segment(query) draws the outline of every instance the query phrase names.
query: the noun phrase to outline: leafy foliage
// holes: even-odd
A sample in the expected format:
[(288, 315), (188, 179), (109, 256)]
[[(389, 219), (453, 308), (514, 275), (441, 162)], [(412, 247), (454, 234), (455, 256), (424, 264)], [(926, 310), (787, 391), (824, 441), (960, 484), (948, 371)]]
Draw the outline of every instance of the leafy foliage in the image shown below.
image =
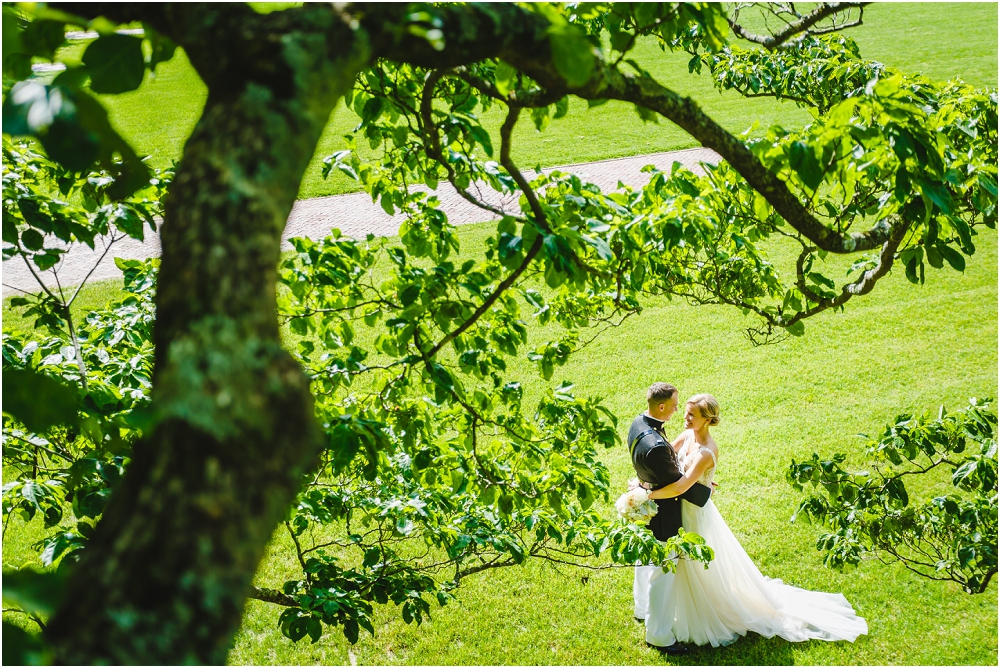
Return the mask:
[[(3, 141), (3, 225), (4, 261), (21, 255), (34, 266), (33, 271), (46, 271), (57, 265), (70, 244), (82, 243), (93, 249), (98, 241), (108, 246), (126, 236), (142, 241), (147, 226), (156, 233), (155, 217), (162, 215), (161, 200), (173, 175), (172, 170), (156, 170), (146, 185), (126, 198), (116, 197), (115, 178), (107, 172), (74, 172), (47, 158), (25, 142), (13, 143), (5, 137)], [(51, 295), (48, 301), (37, 306), (38, 324), (58, 328), (59, 313), (54, 312)]]
[[(58, 10), (43, 8), (31, 9), (31, 20), (11, 5), (3, 5), (4, 38), (3, 65), (4, 89), (3, 122), (4, 134), (37, 137), (49, 158), (71, 172), (87, 172), (97, 164), (114, 178), (105, 185), (113, 199), (123, 199), (148, 186), (151, 174), (130, 146), (111, 125), (104, 108), (91, 93), (115, 94), (133, 91), (142, 84), (146, 68), (153, 72), (157, 64), (172, 57), (176, 45), (149, 27), (143, 37), (118, 34), (105, 19), (89, 21)], [(79, 62), (66, 62), (66, 68), (49, 86), (30, 80), (32, 62), (37, 59), (53, 62), (65, 62), (58, 50), (67, 43), (65, 32), (68, 26), (95, 28), (101, 35), (88, 46)], [(144, 41), (151, 54), (147, 59), (143, 50)], [(4, 163), (9, 159), (5, 148)]]
[[(937, 417), (901, 415), (878, 438), (869, 438), (865, 451), (871, 471), (853, 472), (842, 468), (847, 456), (839, 454), (825, 460), (814, 454), (812, 459), (799, 463), (793, 461), (787, 472), (788, 481), (800, 492), (807, 486), (816, 491), (801, 502), (796, 515), (832, 528), (817, 539), (817, 548), (825, 553), (824, 564), (836, 568), (857, 564), (868, 553), (887, 561), (897, 561), (924, 578), (955, 581), (968, 593), (983, 593), (997, 570), (997, 418), (986, 403), (972, 399), (969, 406), (948, 414), (942, 407)], [(905, 476), (917, 476), (912, 480), (938, 480), (942, 469), (950, 471), (947, 482), (941, 481), (942, 492), (923, 502), (908, 494)]]
[[(4, 612), (22, 612), (40, 627), (45, 628), (41, 616), (47, 617), (55, 611), (62, 599), (65, 587), (64, 573), (40, 572), (27, 568), (13, 570), (5, 568), (3, 574), (4, 584), (3, 588)], [(51, 656), (38, 637), (5, 619), (3, 623), (3, 662), (9, 665), (45, 665), (51, 662)], [(7, 609), (7, 605), (16, 606)]]
[[(57, 419), (28, 426), (30, 415), (18, 410), (20, 404), (4, 405), (3, 449), (4, 463), (20, 472), (19, 478), (3, 486), (3, 509), (5, 524), (15, 511), (26, 521), (41, 513), (47, 526), (57, 530), (39, 544), (45, 566), (82, 547), (128, 462), (132, 444), (140, 434), (142, 420), (133, 411), (148, 404), (152, 361), (151, 328), (153, 317), (152, 290), (157, 260), (145, 261), (119, 261), (124, 268), (135, 270), (126, 282), (128, 297), (103, 309), (91, 312), (77, 333), (82, 356), (91, 369), (87, 389), (83, 390), (74, 348), (57, 335), (39, 341), (5, 333), (2, 346), (4, 378), (32, 377), (43, 392), (34, 396), (35, 404), (52, 406), (50, 396), (64, 402)], [(52, 379), (75, 384), (77, 399), (71, 403), (62, 400), (67, 388)], [(45, 392), (51, 385), (57, 392)]]

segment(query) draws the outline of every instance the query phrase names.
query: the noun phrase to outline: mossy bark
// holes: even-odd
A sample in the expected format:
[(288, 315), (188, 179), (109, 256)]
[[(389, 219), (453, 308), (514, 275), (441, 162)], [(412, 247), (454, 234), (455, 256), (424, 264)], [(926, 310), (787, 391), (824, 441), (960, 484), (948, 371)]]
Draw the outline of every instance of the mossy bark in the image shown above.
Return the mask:
[[(157, 291), (156, 356), (153, 389), (154, 428), (135, 448), (130, 465), (72, 576), (66, 599), (45, 630), (56, 659), (60, 663), (187, 664), (224, 664), (267, 542), (293, 500), (303, 476), (315, 463), (323, 435), (315, 420), (308, 379), (280, 343), (275, 294), (281, 235), (304, 173), (334, 103), (348, 89), (368, 57), (364, 38), (343, 23), (326, 7), (321, 18), (282, 28), (280, 33), (258, 35), (243, 65), (260, 56), (262, 39), (273, 76), (246, 76), (232, 50), (239, 47), (238, 25), (221, 26), (216, 15), (201, 18), (230, 33), (217, 35), (214, 48), (201, 42), (188, 51), (211, 91), (204, 112), (187, 144), (167, 204), (161, 235), (163, 251)], [(207, 35), (212, 25), (192, 25), (191, 34)], [(333, 37), (337, 49), (316, 48), (317, 42)], [(246, 32), (259, 27), (254, 16), (245, 14)], [(226, 47), (228, 58), (214, 60), (213, 51)]]

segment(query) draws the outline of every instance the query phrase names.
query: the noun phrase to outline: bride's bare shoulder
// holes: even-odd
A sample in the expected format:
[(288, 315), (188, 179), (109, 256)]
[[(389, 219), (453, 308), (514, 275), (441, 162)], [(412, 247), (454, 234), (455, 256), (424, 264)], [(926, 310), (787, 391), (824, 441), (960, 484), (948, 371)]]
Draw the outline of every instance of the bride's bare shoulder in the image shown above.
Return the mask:
[(690, 430), (684, 430), (672, 441), (672, 445), (675, 451), (679, 451), (681, 447), (687, 443), (688, 438), (690, 434)]
[(715, 440), (710, 435), (708, 441), (704, 447), (705, 447), (712, 451), (717, 459), (719, 455), (719, 448)]

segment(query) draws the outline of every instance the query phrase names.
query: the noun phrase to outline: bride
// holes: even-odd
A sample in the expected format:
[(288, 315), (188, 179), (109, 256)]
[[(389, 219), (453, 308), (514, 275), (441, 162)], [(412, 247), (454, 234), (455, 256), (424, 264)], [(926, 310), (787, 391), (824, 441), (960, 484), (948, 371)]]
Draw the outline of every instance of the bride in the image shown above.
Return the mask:
[[(763, 576), (733, 534), (711, 500), (702, 508), (682, 500), (682, 527), (702, 536), (714, 551), (715, 557), (706, 570), (701, 563), (681, 559), (677, 566), (673, 593), (677, 604), (673, 632), (678, 642), (717, 646), (730, 644), (749, 630), (767, 637), (779, 636), (793, 643), (812, 639), (854, 641), (859, 635), (868, 633), (866, 620), (856, 615), (851, 605), (843, 595), (803, 590)], [(684, 419), (686, 429), (673, 444), (684, 475), (680, 480), (650, 493), (652, 499), (672, 498), (681, 495), (697, 481), (710, 487), (718, 459), (718, 447), (708, 430), (719, 422), (719, 404), (710, 394), (698, 394), (687, 401)]]

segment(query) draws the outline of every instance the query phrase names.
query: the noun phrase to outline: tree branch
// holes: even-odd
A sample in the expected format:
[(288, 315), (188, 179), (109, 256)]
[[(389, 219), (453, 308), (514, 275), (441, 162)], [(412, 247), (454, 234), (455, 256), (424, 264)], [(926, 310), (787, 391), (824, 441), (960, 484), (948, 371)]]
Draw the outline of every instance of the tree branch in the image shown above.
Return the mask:
[(288, 607), (299, 607), (299, 603), (295, 597), (283, 593), (274, 589), (264, 588), (253, 586), (249, 598), (260, 601)]
[[(834, 2), (830, 3), (822, 3), (811, 12), (804, 16), (799, 15), (799, 20), (787, 24), (786, 28), (775, 34), (766, 36), (754, 34), (736, 22), (738, 18), (739, 8), (733, 19), (727, 19), (730, 27), (736, 35), (744, 39), (761, 45), (770, 50), (784, 46), (787, 48), (795, 45), (785, 43), (793, 38), (804, 34), (822, 34), (849, 27), (861, 25), (863, 17), (863, 8), (872, 3), (866, 2)], [(862, 14), (857, 20), (830, 28), (813, 29), (815, 25), (827, 18), (854, 8), (860, 9)]]
[[(430, 359), (446, 345), (459, 336), (475, 323), (524, 272), (541, 250), (544, 236), (538, 234), (518, 267), (505, 278), (474, 313), (457, 328), (443, 338), (425, 354), (425, 359)], [(511, 107), (501, 130), (501, 150), (500, 163), (512, 176), (525, 195), (537, 224), (545, 227), (545, 215), (533, 191), (510, 157), (510, 145), (511, 135), (520, 111), (519, 107)]]
[[(856, 281), (843, 286), (840, 295), (833, 299), (823, 299), (813, 300), (820, 302), (814, 307), (801, 312), (779, 324), (787, 326), (827, 309), (843, 305), (854, 296), (863, 295), (870, 293), (878, 281), (883, 277), (888, 274), (894, 263), (895, 254), (902, 242), (909, 228), (902, 224), (894, 229), (892, 237), (884, 244), (880, 253), (878, 265), (863, 272)], [(800, 255), (798, 266), (797, 285), (801, 292), (804, 287), (808, 290), (805, 281), (801, 265), (802, 259)], [(811, 291), (802, 293), (808, 296), (819, 297)]]
[(465, 189), (459, 186), (453, 166), (445, 159), (441, 149), (438, 129), (432, 118), (432, 111), (433, 91), (436, 85), (443, 77), (454, 73), (447, 70), (435, 70), (428, 74), (421, 99), (420, 114), (424, 135), (424, 146), (427, 153), (431, 158), (444, 167), (447, 173), (447, 179), (459, 195), (474, 205), (498, 216), (504, 217), (508, 215), (505, 211), (477, 199)]
[[(587, 100), (612, 99), (633, 103), (656, 112), (678, 125), (703, 145), (716, 151), (792, 226), (822, 250), (838, 253), (872, 250), (884, 244), (892, 234), (891, 226), (883, 220), (863, 233), (842, 234), (828, 227), (814, 217), (783, 180), (764, 166), (743, 141), (729, 132), (701, 110), (695, 102), (663, 86), (650, 77), (621, 72), (606, 62), (597, 47), (592, 49), (593, 73), (583, 85), (570, 85), (555, 66), (548, 35), (549, 22), (539, 15), (513, 5), (469, 5), (435, 7), (434, 11), (441, 23), (446, 49), (437, 52), (427, 41), (399, 29), (400, 10), (393, 8), (369, 13), (363, 24), (372, 32), (375, 55), (428, 68), (451, 68), (489, 58), (502, 58), (546, 89), (562, 90)], [(385, 22), (388, 13), (395, 16), (396, 23), (375, 24), (373, 16)]]

